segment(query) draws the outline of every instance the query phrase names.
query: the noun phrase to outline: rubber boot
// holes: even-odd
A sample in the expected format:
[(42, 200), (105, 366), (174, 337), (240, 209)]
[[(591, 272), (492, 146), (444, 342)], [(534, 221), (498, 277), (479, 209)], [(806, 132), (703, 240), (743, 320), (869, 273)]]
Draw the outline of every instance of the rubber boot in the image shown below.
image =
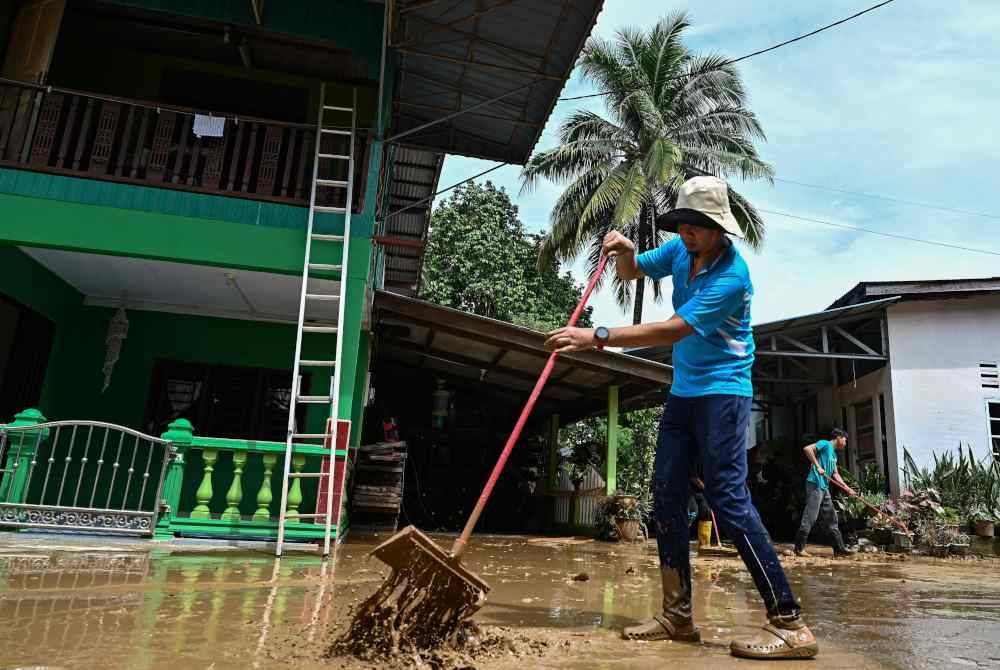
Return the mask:
[(699, 521), (698, 526), (698, 539), (699, 549), (703, 547), (711, 547), (712, 521), (705, 521)]
[(622, 632), (622, 638), (634, 640), (673, 640), (700, 643), (700, 631), (693, 623), (691, 603), (691, 583), (689, 575), (685, 577), (677, 568), (660, 567), (663, 596), (662, 603), (662, 613), (654, 616), (651, 620), (632, 627), (626, 627)]
[(799, 616), (775, 616), (769, 618), (769, 622), (754, 637), (732, 641), (730, 647), (732, 655), (739, 657), (766, 660), (772, 659), (811, 658), (818, 654), (818, 645), (814, 636)]
[(833, 543), (834, 555), (840, 557), (850, 556), (856, 554), (856, 550), (847, 547), (840, 531), (839, 528), (830, 531), (833, 538)]
[(808, 536), (808, 533), (804, 533), (800, 531), (796, 534), (794, 548), (795, 556), (808, 557), (810, 556), (805, 549)]

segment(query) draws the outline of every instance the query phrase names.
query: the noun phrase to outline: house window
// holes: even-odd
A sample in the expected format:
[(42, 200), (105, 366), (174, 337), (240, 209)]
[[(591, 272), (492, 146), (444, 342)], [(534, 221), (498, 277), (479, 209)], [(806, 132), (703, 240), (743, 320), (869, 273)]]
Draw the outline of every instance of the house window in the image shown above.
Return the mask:
[(1000, 389), (1000, 365), (995, 361), (991, 362), (981, 362), (979, 367), (980, 381), (983, 389), (994, 390)]
[[(183, 417), (191, 421), (200, 435), (243, 439), (285, 440), (287, 420), (291, 389), (291, 375), (289, 371), (234, 366), (208, 365), (167, 360), (161, 360), (156, 363), (144, 429), (153, 434), (160, 434), (172, 420)], [(304, 408), (299, 407), (297, 412), (299, 424), (305, 422)], [(309, 388), (308, 374), (303, 376), (303, 388)]]
[(991, 400), (987, 402), (988, 410), (989, 428), (990, 440), (994, 456), (1000, 461), (1000, 400)]
[(855, 405), (855, 430), (858, 455), (858, 464), (859, 470), (864, 468), (867, 464), (876, 462), (876, 443), (874, 425), (874, 414), (871, 400)]

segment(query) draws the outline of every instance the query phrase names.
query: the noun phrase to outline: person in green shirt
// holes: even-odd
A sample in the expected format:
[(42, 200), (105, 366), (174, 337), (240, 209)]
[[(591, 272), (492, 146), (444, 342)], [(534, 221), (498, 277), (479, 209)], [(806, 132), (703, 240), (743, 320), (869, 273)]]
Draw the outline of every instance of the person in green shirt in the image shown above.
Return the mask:
[(831, 538), (835, 556), (844, 556), (856, 553), (846, 546), (839, 528), (839, 523), (829, 488), (829, 478), (839, 483), (848, 491), (853, 492), (842, 479), (837, 467), (837, 452), (845, 450), (847, 443), (847, 434), (843, 429), (836, 428), (831, 431), (831, 440), (820, 440), (803, 448), (805, 455), (812, 464), (806, 482), (806, 501), (799, 528), (796, 535), (794, 549), (795, 554), (799, 556), (808, 556), (805, 547), (810, 531), (821, 514), (823, 518), (823, 524)]

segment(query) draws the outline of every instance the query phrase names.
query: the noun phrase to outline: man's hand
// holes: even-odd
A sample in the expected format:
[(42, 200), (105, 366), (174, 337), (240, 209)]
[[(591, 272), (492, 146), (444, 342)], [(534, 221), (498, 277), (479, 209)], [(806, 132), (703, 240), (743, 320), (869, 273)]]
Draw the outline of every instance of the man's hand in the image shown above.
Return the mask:
[(818, 465), (816, 465), (817, 470), (818, 472), (821, 476), (825, 476), (827, 474), (825, 470), (825, 469)]
[(617, 231), (610, 231), (604, 238), (602, 246), (602, 254), (609, 256), (616, 256), (620, 254), (635, 254), (635, 247), (632, 241)]
[(560, 353), (595, 349), (597, 344), (594, 334), (594, 329), (589, 328), (563, 327), (549, 333), (545, 345), (548, 349)]

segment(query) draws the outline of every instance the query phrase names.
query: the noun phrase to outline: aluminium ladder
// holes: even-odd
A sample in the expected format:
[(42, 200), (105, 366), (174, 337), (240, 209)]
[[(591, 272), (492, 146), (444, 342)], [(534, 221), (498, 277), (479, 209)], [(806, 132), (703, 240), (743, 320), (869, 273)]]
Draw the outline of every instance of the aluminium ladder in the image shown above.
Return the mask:
[[(302, 277), (283, 473), (276, 553), (279, 558), (282, 554), (287, 524), (287, 501), (291, 479), (300, 478), (315, 478), (326, 484), (326, 511), (296, 515), (299, 520), (322, 520), (324, 527), (323, 556), (329, 556), (333, 526), (338, 526), (347, 471), (341, 479), (337, 510), (332, 509), (336, 477), (336, 451), (347, 449), (347, 445), (338, 445), (337, 423), (341, 380), (340, 363), (343, 351), (343, 326), (346, 300), (349, 246), (354, 187), (355, 164), (357, 91), (353, 90), (351, 108), (325, 104), (325, 85), (321, 85)], [(297, 447), (305, 444), (314, 445), (302, 440), (324, 440), (329, 439), (329, 472), (292, 472), (291, 462)], [(301, 433), (296, 424), (296, 410), (301, 405), (325, 405), (328, 410), (325, 433)], [(302, 359), (303, 338), (306, 333), (335, 337), (335, 354), (332, 360)], [(302, 393), (302, 368), (332, 369), (329, 395), (308, 395)], [(343, 236), (314, 232), (316, 213), (342, 214), (344, 218)], [(313, 242), (319, 245), (340, 244), (342, 249), (340, 265), (313, 261)], [(310, 291), (310, 281), (332, 274), (339, 274), (339, 289), (335, 294)], [(337, 320), (335, 324), (319, 320), (311, 312), (316, 309), (315, 304), (337, 302)], [(344, 206), (317, 205), (317, 191), (329, 192), (345, 191)], [(347, 179), (332, 179), (319, 176), (330, 171), (320, 171), (320, 161), (326, 166), (347, 164)], [(350, 116), (350, 126), (327, 126), (324, 120), (327, 114)], [(348, 150), (324, 150), (324, 146), (341, 145), (346, 139)], [(317, 504), (324, 498), (317, 493)], [(324, 145), (324, 139), (333, 140)]]

